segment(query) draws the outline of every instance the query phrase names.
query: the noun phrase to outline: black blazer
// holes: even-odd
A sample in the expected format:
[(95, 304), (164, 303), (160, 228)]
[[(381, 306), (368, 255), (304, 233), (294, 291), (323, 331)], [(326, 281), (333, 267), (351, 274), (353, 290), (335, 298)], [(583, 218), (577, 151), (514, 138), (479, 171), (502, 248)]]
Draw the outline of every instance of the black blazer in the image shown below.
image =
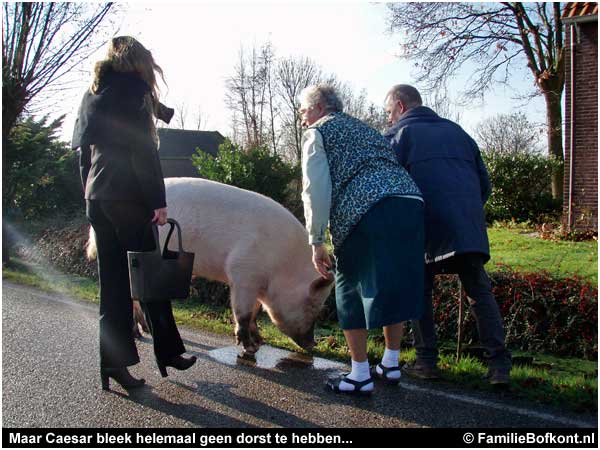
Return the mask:
[(101, 76), (97, 94), (93, 94), (89, 90), (85, 93), (80, 106), (72, 140), (72, 148), (80, 150), (80, 173), (86, 199), (129, 201), (143, 202), (150, 210), (166, 207), (164, 182), (157, 149), (157, 143), (153, 140), (150, 126), (152, 117), (143, 107), (144, 97), (150, 90), (149, 86), (134, 73), (124, 73), (108, 70)]

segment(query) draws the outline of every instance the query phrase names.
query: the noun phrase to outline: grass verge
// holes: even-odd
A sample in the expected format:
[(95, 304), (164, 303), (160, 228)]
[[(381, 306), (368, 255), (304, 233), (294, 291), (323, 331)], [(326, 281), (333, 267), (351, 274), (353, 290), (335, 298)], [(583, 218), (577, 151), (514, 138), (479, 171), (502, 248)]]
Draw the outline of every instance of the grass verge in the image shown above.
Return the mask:
[[(501, 392), (504, 398), (524, 399), (538, 403), (557, 406), (567, 411), (589, 413), (597, 411), (597, 362), (573, 358), (562, 358), (541, 354), (536, 354), (514, 351), (513, 357), (529, 361), (529, 365), (515, 365), (511, 373), (511, 383), (509, 389)], [(58, 292), (93, 302), (98, 302), (96, 282), (85, 278), (62, 274), (19, 260), (13, 260), (8, 267), (3, 268), (3, 276), (5, 280), (36, 287), (47, 292)], [(200, 299), (192, 298), (185, 301), (173, 302), (175, 318), (179, 324), (220, 334), (231, 335), (233, 344), (233, 323), (230, 308), (203, 304)], [(482, 362), (472, 356), (464, 356), (457, 362), (454, 355), (454, 349), (451, 343), (443, 343), (440, 347), (440, 366), (442, 377), (441, 383), (457, 384), (482, 391), (492, 392), (497, 391), (481, 378), (487, 370)], [(334, 323), (321, 324), (316, 330), (317, 345), (313, 352), (316, 356), (348, 362), (349, 355), (342, 331)], [(273, 346), (294, 351), (303, 351), (284, 335), (263, 314), (258, 321), (261, 333), (266, 342)], [(380, 332), (369, 332), (368, 354), (371, 362), (379, 360), (383, 354), (384, 342)], [(408, 362), (414, 361), (415, 353), (413, 349), (401, 351), (401, 360)]]
[(520, 227), (508, 227), (503, 225), (488, 227), (488, 234), (490, 242), (491, 259), (488, 265), (488, 271), (495, 271), (494, 266), (499, 264), (508, 266), (516, 271), (529, 272), (546, 271), (558, 278), (578, 276), (595, 285), (598, 281), (598, 243), (594, 241), (588, 241), (578, 242), (541, 240), (532, 230)]

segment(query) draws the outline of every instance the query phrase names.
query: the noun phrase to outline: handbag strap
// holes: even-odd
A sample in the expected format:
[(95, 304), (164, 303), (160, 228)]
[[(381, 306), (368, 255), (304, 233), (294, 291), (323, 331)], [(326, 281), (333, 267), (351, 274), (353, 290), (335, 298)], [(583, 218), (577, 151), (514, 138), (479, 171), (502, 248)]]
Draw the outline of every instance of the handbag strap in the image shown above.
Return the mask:
[(154, 239), (155, 247), (154, 252), (158, 254), (159, 255), (161, 255), (160, 243), (159, 239), (158, 230), (156, 223), (152, 223), (151, 226)]
[[(164, 246), (162, 254), (164, 256), (168, 248), (168, 244), (175, 227), (177, 227), (179, 253), (183, 253), (182, 241), (182, 237), (180, 225), (178, 223), (175, 219), (168, 218), (166, 222), (170, 225), (170, 229), (167, 235)], [(157, 225), (154, 225), (155, 230)]]

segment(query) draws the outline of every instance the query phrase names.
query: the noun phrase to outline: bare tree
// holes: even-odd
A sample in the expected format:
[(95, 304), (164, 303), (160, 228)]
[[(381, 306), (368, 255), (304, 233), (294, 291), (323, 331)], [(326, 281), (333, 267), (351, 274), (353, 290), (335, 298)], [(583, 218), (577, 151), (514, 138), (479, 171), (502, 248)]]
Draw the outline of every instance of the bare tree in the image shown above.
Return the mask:
[(248, 57), (242, 47), (234, 75), (227, 80), (226, 102), (232, 113), (232, 133), (234, 140), (247, 147), (256, 144), (269, 146), (273, 152), (280, 154), (289, 160), (297, 162), (301, 161), (302, 151), (301, 144), (302, 130), (298, 99), (300, 92), (309, 85), (324, 83), (332, 84), (336, 87), (348, 113), (370, 124), (380, 130), (384, 130), (386, 122), (385, 111), (368, 102), (366, 90), (355, 92), (351, 85), (338, 79), (335, 74), (325, 75), (320, 67), (307, 57), (287, 57), (276, 60), (271, 44), (266, 42), (259, 50), (254, 46)]
[(478, 143), (483, 152), (496, 152), (504, 154), (527, 153), (540, 153), (540, 136), (543, 131), (540, 127), (530, 122), (522, 112), (508, 114), (498, 114), (482, 121), (478, 124), (475, 134)]
[[(496, 82), (508, 84), (514, 74), (521, 75), (520, 70), (528, 68), (533, 78), (537, 94), (543, 95), (546, 103), (548, 153), (558, 161), (563, 163), (561, 98), (564, 86), (564, 57), (563, 26), (561, 22), (561, 3), (541, 2), (533, 3), (503, 2), (499, 3), (398, 3), (389, 5), (391, 30), (405, 32), (402, 47), (404, 57), (414, 60), (418, 75), (416, 81), (427, 83), (425, 89), (435, 89), (447, 79), (457, 73), (468, 63), (475, 64), (475, 69), (467, 82), (465, 94), (471, 96), (482, 95)], [(562, 164), (558, 164), (552, 176), (552, 193), (556, 199), (562, 195)]]
[(279, 110), (276, 99), (275, 92), (276, 87), (273, 78), (274, 73), (275, 55), (272, 44), (268, 42), (261, 48), (261, 55), (262, 63), (264, 66), (264, 83), (266, 91), (269, 120), (269, 130), (271, 149), (273, 154), (277, 154), (279, 138), (279, 134), (276, 130), (275, 124), (279, 115)]
[(453, 121), (460, 124), (462, 114), (458, 108), (458, 102), (452, 99), (448, 93), (447, 87), (443, 86), (443, 87), (427, 94), (425, 94), (423, 100), (424, 104), (434, 110), (439, 116)]
[(323, 82), (333, 85), (336, 89), (344, 106), (344, 112), (359, 119), (376, 129), (382, 132), (387, 128), (387, 115), (383, 106), (377, 106), (373, 103), (369, 102), (366, 89), (362, 89), (357, 94), (351, 85), (338, 79), (335, 74), (330, 74)]
[[(244, 141), (247, 142), (251, 140), (250, 123), (248, 110), (249, 110), (247, 95), (247, 71), (246, 62), (242, 47), (239, 52), (239, 58), (238, 63), (234, 69), (234, 75), (226, 80), (226, 86), (227, 90), (225, 98), (227, 106), (233, 111), (232, 122), (233, 134), (236, 138), (235, 141), (239, 142), (241, 136), (245, 137)], [(239, 131), (242, 127), (242, 132)]]
[(301, 144), (302, 129), (301, 125), (301, 121), (298, 110), (299, 106), (298, 101), (298, 97), (301, 91), (308, 86), (317, 83), (322, 77), (322, 72), (318, 65), (308, 58), (304, 57), (288, 57), (280, 60), (277, 65), (277, 92), (282, 105), (281, 112), (281, 119), (284, 132), (283, 138), (289, 149), (289, 157), (297, 161), (301, 160), (302, 151)]
[(175, 111), (173, 119), (173, 128), (180, 129), (184, 130), (186, 121), (188, 116), (188, 107), (186, 101), (180, 101), (175, 103)]
[(378, 106), (372, 103), (370, 103), (363, 114), (361, 119), (369, 125), (379, 131), (383, 133), (387, 129), (388, 125), (387, 120), (387, 114), (383, 106)]
[[(194, 106), (190, 107), (186, 101), (179, 101), (175, 103), (175, 112), (172, 121), (166, 128), (181, 129), (192, 129), (200, 131), (206, 128), (209, 116), (203, 113), (202, 108), (199, 104)], [(193, 114), (189, 111), (193, 111)]]
[[(113, 3), (98, 4), (74, 3), (46, 3), (4, 2), (3, 7), (2, 36), (2, 144), (4, 149), (8, 148), (9, 137), (20, 116), (46, 93), (53, 89), (63, 89), (66, 75), (85, 60), (103, 43), (101, 39), (93, 38), (102, 30), (110, 11), (113, 10)], [(2, 156), (3, 181), (7, 179), (6, 172), (11, 165), (7, 159), (7, 152), (3, 151)], [(6, 240), (3, 246), (3, 261), (9, 261), (9, 246)], [(3, 221), (3, 237), (8, 238), (4, 226)]]
[[(255, 45), (251, 48), (248, 56), (245, 55), (244, 47), (240, 49), (238, 63), (235, 68), (235, 74), (226, 80), (227, 91), (226, 102), (228, 106), (241, 119), (234, 121), (233, 126), (243, 126), (245, 134), (245, 138), (242, 144), (246, 147), (260, 146), (266, 143), (266, 135), (265, 130), (268, 125), (268, 118), (269, 110), (274, 112), (273, 103), (266, 98), (272, 92), (271, 79), (271, 67), (274, 57), (270, 43), (268, 43), (260, 49)], [(239, 135), (238, 130), (234, 130), (234, 135)]]
[(330, 75), (325, 82), (334, 86), (344, 106), (344, 112), (359, 119), (363, 119), (365, 116), (368, 108), (367, 93), (365, 89), (361, 90), (357, 95), (351, 85), (338, 79), (336, 75)]
[(196, 130), (202, 130), (206, 128), (207, 126), (209, 116), (203, 112), (201, 107), (199, 104), (195, 109), (195, 114), (193, 118), (193, 122)]
[(260, 58), (259, 50), (254, 45), (251, 50), (249, 61), (250, 75), (247, 87), (249, 93), (248, 97), (249, 101), (248, 116), (251, 134), (248, 144), (250, 147), (262, 145), (263, 141), (263, 135), (265, 100), (265, 80), (264, 67)]
[(17, 119), (42, 92), (58, 85), (70, 71), (77, 67), (104, 43), (101, 39), (94, 39), (95, 33), (101, 31), (114, 3), (95, 4), (77, 3), (19, 3), (3, 3), (3, 46), (2, 127), (3, 143), (6, 141)]

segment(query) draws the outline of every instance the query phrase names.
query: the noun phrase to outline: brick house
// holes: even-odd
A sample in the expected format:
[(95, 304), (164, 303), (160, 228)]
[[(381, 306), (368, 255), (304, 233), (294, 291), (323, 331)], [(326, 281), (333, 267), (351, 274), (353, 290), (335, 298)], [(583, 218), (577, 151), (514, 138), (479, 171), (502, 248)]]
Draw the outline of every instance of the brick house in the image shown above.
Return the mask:
[(565, 29), (565, 150), (563, 212), (563, 221), (569, 230), (598, 230), (598, 40), (598, 4), (594, 2), (567, 3), (563, 11), (562, 19)]
[(196, 168), (192, 163), (191, 157), (195, 152), (197, 148), (214, 156), (217, 154), (219, 145), (226, 139), (217, 131), (202, 131), (159, 128), (158, 133), (160, 145), (159, 148), (159, 156), (164, 177), (201, 177)]

